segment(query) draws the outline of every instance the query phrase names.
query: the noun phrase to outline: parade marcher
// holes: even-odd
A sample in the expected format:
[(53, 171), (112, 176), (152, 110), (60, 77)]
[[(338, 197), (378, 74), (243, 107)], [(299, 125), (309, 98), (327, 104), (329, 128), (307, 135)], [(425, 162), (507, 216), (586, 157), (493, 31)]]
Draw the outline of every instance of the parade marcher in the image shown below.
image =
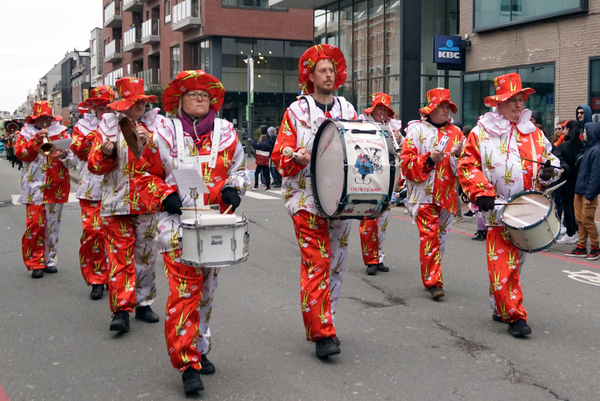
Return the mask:
[[(156, 212), (170, 199), (169, 195), (176, 189), (164, 183), (165, 173), (156, 145), (156, 137), (168, 129), (163, 125), (164, 118), (158, 114), (158, 108), (145, 112), (146, 102), (157, 102), (157, 96), (145, 96), (142, 79), (129, 77), (117, 80), (116, 87), (120, 99), (107, 105), (118, 114), (105, 113), (97, 128), (93, 145), (88, 157), (88, 168), (91, 173), (104, 176), (102, 183), (102, 204), (100, 213), (103, 223), (109, 266), (109, 285), (110, 307), (113, 314), (110, 331), (129, 332), (129, 314), (135, 309), (135, 318), (152, 324), (159, 321), (158, 315), (152, 311), (151, 306), (156, 296), (155, 275), (155, 264), (157, 245), (154, 239), (157, 225)], [(126, 116), (134, 123), (140, 141), (145, 143), (141, 157), (136, 159), (125, 139), (118, 120)]]
[(17, 138), (15, 144), (15, 157), (25, 163), (21, 181), (21, 191), (19, 202), (26, 205), (27, 227), (22, 240), (23, 260), (28, 270), (32, 270), (32, 278), (42, 278), (45, 273), (57, 273), (57, 254), (62, 207), (68, 200), (70, 188), (69, 168), (75, 166), (76, 158), (69, 150), (59, 149), (53, 153), (44, 155), (38, 152), (43, 143), (69, 138), (65, 131), (65, 127), (59, 123), (63, 118), (52, 115), (52, 105), (46, 101), (34, 102), (32, 115), (27, 117), (23, 128)]
[[(289, 106), (284, 115), (274, 150), (271, 157), (283, 178), (282, 189), (287, 210), (292, 219), (301, 253), (301, 306), (307, 341), (315, 342), (316, 356), (322, 358), (341, 353), (335, 327), (335, 310), (341, 287), (351, 224), (349, 220), (326, 220), (317, 210), (310, 185), (310, 165), (313, 140), (319, 124), (327, 118), (357, 119), (357, 115), (352, 105), (343, 98), (331, 94), (345, 82), (347, 71), (346, 62), (340, 49), (332, 45), (317, 45), (308, 49), (302, 56), (299, 63), (300, 74), (299, 79), (303, 96)], [(284, 157), (283, 150), (289, 146), (296, 154), (293, 158)]]
[(508, 332), (516, 337), (531, 334), (531, 329), (527, 323), (527, 313), (522, 304), (523, 298), (520, 280), (520, 272), (525, 259), (525, 253), (518, 250), (509, 240), (508, 233), (502, 223), (500, 210), (502, 206), (496, 204), (496, 200), (506, 202), (515, 195), (523, 191), (536, 190), (557, 180), (560, 175), (560, 169), (554, 169), (560, 165), (559, 160), (551, 153), (552, 147), (542, 131), (530, 122), (530, 111), (524, 108), (524, 101), (535, 91), (530, 88), (522, 88), (520, 74), (512, 73), (494, 78), (495, 95), (486, 97), (485, 102), (486, 107), (496, 107), (497, 111), (489, 112), (480, 117), (472, 135), (468, 139), (459, 163), (459, 180), (470, 200), (476, 203), (479, 209), (483, 213), (488, 229), (486, 240), (488, 274), (490, 281), (490, 303), (493, 310), (493, 320), (509, 323)]
[(464, 141), (464, 137), (461, 130), (451, 122), (450, 112), (457, 113), (457, 106), (450, 100), (450, 90), (443, 88), (436, 88), (427, 92), (427, 106), (419, 110), (422, 119), (410, 122), (406, 129), (407, 135), (402, 147), (401, 160), (402, 172), (406, 177), (408, 189), (406, 205), (418, 227), (421, 241), (420, 254), (421, 273), (423, 284), (434, 300), (445, 296), (443, 278), (441, 270), (441, 262), (445, 249), (445, 244), (457, 210), (456, 177), (459, 157)]
[[(232, 124), (215, 116), (223, 104), (225, 92), (223, 85), (214, 77), (201, 70), (181, 72), (166, 88), (163, 95), (164, 110), (175, 115), (181, 123), (182, 132), (176, 134), (175, 124), (168, 120), (164, 123), (170, 129), (158, 141), (158, 147), (162, 155), (164, 166), (168, 173), (167, 182), (175, 184), (172, 172), (173, 168), (180, 168), (178, 158), (178, 135), (185, 143), (185, 157), (210, 155), (214, 145), (218, 147), (214, 167), (210, 162), (202, 164), (202, 176), (210, 192), (204, 195), (204, 204), (219, 205), (222, 213), (231, 205), (233, 212), (239, 206), (241, 198), (250, 182), (245, 161), (244, 149)], [(173, 205), (159, 214), (158, 236), (159, 250), (163, 255), (170, 292), (167, 300), (165, 324), (166, 344), (173, 366), (183, 373), (184, 392), (189, 395), (204, 389), (200, 374), (213, 374), (216, 367), (205, 357), (211, 348), (211, 332), (209, 326), (213, 300), (220, 268), (197, 268), (181, 262), (182, 250), (179, 241), (181, 206), (194, 207), (194, 202), (190, 195), (184, 193), (173, 199)]]
[(266, 184), (266, 190), (270, 190), (270, 174), (269, 167), (270, 157), (273, 147), (266, 134), (262, 134), (259, 139), (259, 143), (256, 143), (252, 138), (248, 139), (249, 144), (256, 150), (256, 156), (255, 160), (256, 164), (255, 177), (255, 184), (253, 189), (257, 190), (259, 186), (259, 175), (262, 175)]
[(80, 103), (80, 110), (85, 112), (82, 119), (78, 121), (74, 128), (73, 135), (73, 141), (70, 148), (80, 161), (79, 172), (79, 184), (76, 196), (79, 200), (81, 211), (83, 231), (80, 242), (79, 258), (81, 271), (87, 285), (92, 287), (90, 298), (97, 301), (103, 297), (104, 285), (108, 284), (109, 277), (107, 255), (105, 249), (105, 238), (102, 219), (100, 213), (102, 202), (102, 191), (101, 187), (103, 176), (90, 173), (87, 166), (88, 157), (95, 139), (96, 129), (105, 113), (113, 113), (107, 105), (115, 100), (114, 91), (108, 86), (102, 86), (91, 89), (89, 98), (84, 102)]
[[(598, 204), (598, 196), (600, 192), (600, 124), (594, 122), (590, 122), (585, 124), (584, 128), (581, 135), (585, 144), (585, 151), (581, 160), (574, 189), (574, 208), (575, 218), (578, 224), (578, 240), (576, 248), (565, 254), (566, 256), (577, 257), (587, 257), (588, 260), (595, 260), (600, 258), (599, 236), (595, 220), (595, 215)], [(587, 253), (587, 242), (589, 236), (590, 242), (590, 254)]]
[[(364, 218), (360, 223), (359, 228), (363, 261), (366, 267), (366, 273), (369, 275), (375, 275), (379, 272), (389, 272), (389, 267), (385, 266), (383, 262), (385, 255), (383, 251), (383, 245), (390, 214), (390, 206), (378, 219), (372, 219)], [(366, 121), (373, 121), (381, 124), (382, 128), (388, 131), (393, 135), (396, 131), (396, 139), (397, 143), (401, 143), (402, 136), (397, 134), (402, 125), (401, 121), (392, 119), (395, 114), (391, 106), (391, 95), (379, 92), (373, 95), (372, 102), (372, 106), (364, 110), (362, 115), (358, 117)]]

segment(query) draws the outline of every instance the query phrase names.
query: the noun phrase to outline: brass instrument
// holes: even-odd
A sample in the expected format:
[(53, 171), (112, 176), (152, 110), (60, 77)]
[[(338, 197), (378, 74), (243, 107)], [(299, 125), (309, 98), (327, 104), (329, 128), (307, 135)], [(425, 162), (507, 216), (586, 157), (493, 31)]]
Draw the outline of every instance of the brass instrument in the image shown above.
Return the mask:
[(121, 115), (119, 119), (119, 125), (123, 134), (123, 136), (130, 150), (137, 159), (141, 158), (144, 150), (145, 144), (139, 136), (136, 127), (132, 121), (127, 117), (125, 115)]
[[(46, 134), (46, 135), (43, 139), (41, 144), (38, 149), (39, 154), (46, 157), (51, 156), (56, 151), (56, 147), (55, 145), (51, 143)], [(43, 129), (47, 128), (46, 127), (46, 124), (45, 123)]]

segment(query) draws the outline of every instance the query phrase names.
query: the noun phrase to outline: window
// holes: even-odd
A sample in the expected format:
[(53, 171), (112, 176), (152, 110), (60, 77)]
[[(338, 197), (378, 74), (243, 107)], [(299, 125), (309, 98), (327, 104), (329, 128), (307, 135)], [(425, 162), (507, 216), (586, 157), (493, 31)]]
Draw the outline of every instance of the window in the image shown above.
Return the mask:
[(171, 21), (171, 7), (170, 0), (165, 0), (164, 6), (164, 10), (165, 18), (164, 23), (167, 24)]
[(588, 103), (594, 113), (600, 113), (600, 58), (595, 58), (590, 60), (589, 77), (589, 101)]
[(92, 39), (91, 44), (90, 51), (91, 49), (91, 56), (94, 56), (96, 53), (96, 49), (95, 51), (96, 45), (96, 39)]
[(171, 48), (171, 79), (174, 79), (176, 76), (180, 71), (180, 48), (179, 46), (175, 46)]
[(276, 10), (287, 10), (287, 8), (283, 7), (274, 6), (269, 8), (269, 0), (222, 0), (222, 6), (227, 7), (246, 8), (253, 9)]
[(473, 21), (474, 31), (482, 31), (507, 26), (525, 23), (532, 21), (588, 11), (588, 0), (529, 0), (525, 1), (521, 0), (474, 0), (473, 5)]

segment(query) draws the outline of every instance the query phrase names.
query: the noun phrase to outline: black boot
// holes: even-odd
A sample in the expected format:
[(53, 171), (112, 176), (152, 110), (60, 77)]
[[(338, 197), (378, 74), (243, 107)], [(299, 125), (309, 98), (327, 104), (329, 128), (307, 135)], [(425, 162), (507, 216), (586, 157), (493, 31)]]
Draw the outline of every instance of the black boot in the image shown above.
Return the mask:
[(42, 278), (44, 274), (44, 273), (43, 269), (36, 269), (32, 271), (31, 277), (35, 279)]
[(93, 285), (92, 286), (92, 290), (90, 294), (90, 298), (93, 300), (98, 300), (102, 299), (104, 290), (104, 285), (100, 284), (95, 284)]
[(200, 371), (195, 369), (192, 367), (188, 367), (184, 372), (182, 376), (184, 391), (185, 395), (192, 395), (200, 391), (204, 390), (204, 386), (200, 377)]
[(315, 344), (316, 348), (316, 356), (319, 358), (326, 358), (332, 355), (340, 354), (341, 350), (335, 343), (334, 339), (331, 337), (326, 337), (326, 338), (316, 342)]
[(389, 272), (390, 269), (382, 263), (379, 263), (377, 266), (377, 271), (380, 272)]
[(477, 231), (471, 239), (471, 240), (478, 241), (485, 241), (487, 232), (486, 230), (477, 230)]
[(139, 320), (141, 320), (148, 323), (154, 323), (159, 322), (159, 316), (153, 311), (152, 310), (150, 306), (138, 306), (135, 310), (135, 318)]
[(532, 332), (531, 328), (528, 326), (527, 322), (523, 319), (519, 319), (513, 323), (509, 323), (508, 332), (512, 335), (516, 337), (520, 337), (531, 334)]
[(439, 286), (435, 286), (429, 289), (431, 295), (434, 300), (436, 300), (440, 298), (445, 296), (445, 294), (443, 288)]
[(216, 370), (216, 369), (213, 363), (209, 361), (206, 355), (201, 355), (201, 368), (199, 372), (200, 374), (205, 375), (214, 374)]
[(127, 332), (130, 330), (129, 319), (129, 311), (117, 311), (113, 316), (112, 321), (110, 325), (110, 331), (116, 331), (121, 333), (123, 332)]
[(378, 268), (377, 270), (378, 265), (376, 264), (369, 264), (368, 266), (367, 264), (366, 271), (367, 275), (376, 275)]
[(57, 273), (57, 267), (55, 266), (48, 266), (42, 270), (46, 273), (47, 273), (54, 274), (52, 273)]

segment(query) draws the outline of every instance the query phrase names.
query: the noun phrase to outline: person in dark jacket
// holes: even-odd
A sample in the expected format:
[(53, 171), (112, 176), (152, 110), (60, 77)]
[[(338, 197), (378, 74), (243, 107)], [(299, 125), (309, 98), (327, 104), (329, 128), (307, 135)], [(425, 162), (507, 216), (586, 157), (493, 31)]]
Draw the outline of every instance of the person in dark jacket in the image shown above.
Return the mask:
[[(273, 188), (281, 188), (282, 178), (278, 171), (271, 160), (270, 165), (270, 172), (273, 179)], [(277, 137), (277, 130), (273, 127), (269, 127), (267, 131), (267, 135), (270, 142), (274, 148)]]
[(577, 175), (579, 168), (579, 163), (584, 150), (584, 144), (580, 137), (578, 125), (576, 121), (572, 120), (567, 123), (565, 130), (565, 141), (556, 147), (554, 154), (561, 160), (561, 166), (564, 170), (561, 176), (561, 181), (567, 181), (555, 193), (560, 199), (563, 206), (564, 218), (564, 225), (566, 229), (566, 233), (556, 242), (563, 244), (576, 244), (579, 238), (577, 230), (578, 228), (573, 205), (575, 194), (575, 186), (577, 179)]
[(260, 142), (256, 143), (254, 140), (250, 139), (249, 140), (250, 145), (256, 150), (256, 156), (255, 185), (253, 189), (258, 190), (259, 176), (261, 172), (265, 178), (266, 188), (268, 190), (270, 190), (270, 182), (269, 163), (270, 157), (273, 147), (267, 136), (263, 134), (260, 137)]
[(591, 108), (587, 105), (584, 104), (577, 107), (576, 112), (576, 121), (578, 122), (579, 126), (579, 130), (580, 134), (583, 131), (585, 124), (592, 121), (592, 113)]
[[(588, 260), (595, 260), (600, 258), (600, 251), (598, 233), (594, 218), (600, 192), (600, 124), (594, 122), (590, 122), (585, 124), (582, 134), (582, 138), (585, 143), (585, 151), (582, 158), (574, 190), (575, 194), (574, 205), (575, 217), (578, 223), (579, 240), (575, 249), (565, 254), (566, 256), (579, 257), (587, 257)], [(589, 256), (587, 252), (587, 241), (588, 237), (590, 238), (591, 248)]]

